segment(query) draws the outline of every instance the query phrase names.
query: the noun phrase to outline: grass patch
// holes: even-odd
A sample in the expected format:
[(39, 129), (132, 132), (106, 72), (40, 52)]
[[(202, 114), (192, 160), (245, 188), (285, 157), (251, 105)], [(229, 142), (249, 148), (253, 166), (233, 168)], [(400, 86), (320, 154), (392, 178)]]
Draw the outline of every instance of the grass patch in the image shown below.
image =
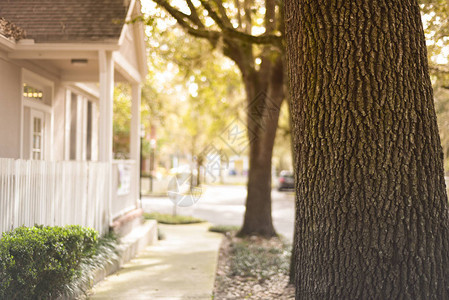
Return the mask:
[(251, 238), (245, 239), (235, 239), (231, 245), (230, 254), (230, 271), (232, 276), (252, 277), (260, 281), (263, 281), (279, 273), (288, 274), (289, 270), (291, 251), (291, 245), (284, 240), (272, 239), (274, 242), (259, 240), (255, 240)]
[(156, 213), (145, 213), (144, 215), (145, 219), (153, 219), (162, 224), (178, 225), (183, 224), (192, 224), (205, 222), (205, 220), (204, 220), (190, 216), (186, 216), (178, 215), (174, 216), (170, 214), (163, 214), (155, 212)]
[(235, 232), (240, 230), (240, 226), (228, 225), (212, 225), (214, 226), (210, 226), (208, 230), (211, 232), (223, 233), (224, 234), (232, 232)]

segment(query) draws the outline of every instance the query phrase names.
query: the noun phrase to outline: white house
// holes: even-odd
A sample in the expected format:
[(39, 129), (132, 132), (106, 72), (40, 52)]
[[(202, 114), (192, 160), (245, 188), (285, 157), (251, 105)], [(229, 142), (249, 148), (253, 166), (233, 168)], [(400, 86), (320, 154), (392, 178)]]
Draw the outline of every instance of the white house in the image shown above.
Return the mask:
[[(140, 0), (95, 0), (69, 1), (59, 0), (47, 1), (15, 0), (0, 1), (0, 232), (16, 226), (38, 223), (58, 224), (75, 223), (93, 226), (101, 230), (120, 215), (136, 207), (138, 198), (140, 107), (141, 82), (145, 79), (147, 69), (144, 30), (142, 22), (131, 22), (141, 15)], [(132, 88), (131, 148), (129, 161), (114, 161), (112, 149), (113, 92), (114, 82), (128, 82)]]

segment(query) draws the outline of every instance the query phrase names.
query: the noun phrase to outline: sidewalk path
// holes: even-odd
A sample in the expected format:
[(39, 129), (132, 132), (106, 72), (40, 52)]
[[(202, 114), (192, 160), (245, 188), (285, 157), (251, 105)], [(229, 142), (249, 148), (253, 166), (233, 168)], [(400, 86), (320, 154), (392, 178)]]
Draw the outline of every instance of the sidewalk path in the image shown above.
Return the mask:
[(160, 241), (153, 245), (149, 246), (133, 260), (123, 266), (121, 270), (109, 276), (93, 288), (93, 294), (89, 299), (150, 299), (163, 300), (211, 299), (213, 289), (219, 248), (223, 235), (215, 233), (208, 232), (209, 223), (187, 225), (158, 225), (160, 229), (165, 235), (165, 239)]

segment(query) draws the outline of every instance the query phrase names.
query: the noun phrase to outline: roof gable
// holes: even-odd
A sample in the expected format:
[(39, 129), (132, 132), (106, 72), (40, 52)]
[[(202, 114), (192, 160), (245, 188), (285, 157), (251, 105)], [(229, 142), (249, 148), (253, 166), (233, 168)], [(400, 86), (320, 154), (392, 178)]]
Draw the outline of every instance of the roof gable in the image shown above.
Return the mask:
[(126, 3), (122, 0), (2, 0), (0, 3), (0, 16), (5, 18), (26, 31), (28, 39), (34, 39), (35, 43), (50, 42), (92, 42), (112, 40), (118, 40), (125, 21), (129, 3)]

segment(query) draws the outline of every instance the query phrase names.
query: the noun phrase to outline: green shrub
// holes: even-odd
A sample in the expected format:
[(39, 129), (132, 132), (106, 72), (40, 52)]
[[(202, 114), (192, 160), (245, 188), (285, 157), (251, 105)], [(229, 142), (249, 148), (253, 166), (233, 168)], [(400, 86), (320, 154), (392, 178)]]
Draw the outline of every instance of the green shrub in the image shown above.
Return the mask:
[(112, 264), (120, 258), (119, 249), (118, 251), (119, 240), (118, 236), (113, 232), (110, 232), (99, 238), (98, 241), (95, 245), (95, 254), (92, 256), (82, 258), (79, 268), (80, 271), (75, 278), (64, 287), (63, 293), (65, 297), (64, 299), (77, 299), (83, 295), (87, 296), (87, 291), (91, 288), (93, 283), (96, 269), (102, 269), (106, 266)]
[(92, 256), (95, 252), (95, 245), (97, 241), (97, 231), (79, 226), (53, 227), (34, 226), (17, 228), (10, 232), (4, 234), (0, 241), (0, 299), (44, 299), (55, 298), (63, 293), (64, 286), (76, 277), (79, 270), (79, 266), (83, 258)]
[(180, 224), (190, 224), (206, 222), (204, 220), (200, 219), (190, 216), (175, 215), (167, 214), (163, 214), (155, 212), (153, 213), (145, 213), (144, 215), (145, 219), (154, 219), (163, 224), (179, 225)]

